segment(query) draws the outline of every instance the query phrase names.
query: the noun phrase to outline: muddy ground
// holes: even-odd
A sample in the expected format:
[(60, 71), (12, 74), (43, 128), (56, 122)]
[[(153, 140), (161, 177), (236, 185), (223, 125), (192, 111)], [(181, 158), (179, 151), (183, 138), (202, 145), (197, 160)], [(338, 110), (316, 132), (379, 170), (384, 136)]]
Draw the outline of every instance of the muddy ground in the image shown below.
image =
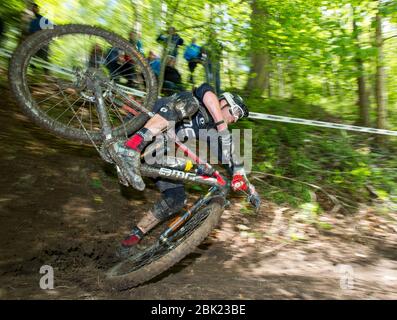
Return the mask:
[[(120, 187), (112, 169), (105, 166), (93, 148), (62, 140), (33, 125), (20, 111), (13, 101), (6, 83), (2, 79), (0, 90), (0, 277), (0, 299), (397, 299), (397, 234), (396, 215), (382, 203), (371, 207), (364, 206), (354, 215), (346, 216), (336, 212), (322, 214), (321, 219), (328, 227), (299, 222), (295, 210), (265, 202), (258, 216), (250, 214), (238, 198), (232, 199), (232, 206), (224, 212), (219, 226), (199, 248), (167, 272), (138, 288), (121, 292), (106, 292), (101, 281), (102, 273), (114, 263), (114, 247), (144, 211), (152, 204), (158, 194), (151, 184), (142, 193)], [(55, 290), (43, 290), (39, 288), (40, 268), (43, 264), (54, 267)], [(4, 80), (4, 71), (0, 76)]]

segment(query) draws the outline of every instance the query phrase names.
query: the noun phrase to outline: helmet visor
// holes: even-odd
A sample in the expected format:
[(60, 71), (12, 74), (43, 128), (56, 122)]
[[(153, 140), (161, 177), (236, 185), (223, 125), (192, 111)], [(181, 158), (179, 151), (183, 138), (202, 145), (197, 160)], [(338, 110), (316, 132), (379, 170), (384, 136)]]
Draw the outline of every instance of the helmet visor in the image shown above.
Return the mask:
[(229, 104), (228, 104), (230, 108), (229, 109), (230, 114), (235, 117), (236, 120), (238, 120), (242, 118), (243, 116), (243, 112), (241, 108), (237, 106), (236, 108), (236, 106), (232, 106)]

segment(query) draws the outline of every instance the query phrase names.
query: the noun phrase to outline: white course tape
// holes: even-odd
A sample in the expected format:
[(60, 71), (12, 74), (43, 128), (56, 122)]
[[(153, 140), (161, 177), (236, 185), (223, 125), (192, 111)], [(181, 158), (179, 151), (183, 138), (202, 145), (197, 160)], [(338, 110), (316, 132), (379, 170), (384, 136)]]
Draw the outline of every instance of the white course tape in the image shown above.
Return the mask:
[(350, 125), (341, 124), (319, 121), (315, 120), (311, 120), (274, 115), (251, 112), (249, 114), (249, 118), (254, 119), (266, 120), (273, 121), (288, 123), (300, 124), (321, 127), (336, 129), (368, 133), (387, 135), (393, 136), (397, 136), (397, 131), (395, 131), (380, 129)]

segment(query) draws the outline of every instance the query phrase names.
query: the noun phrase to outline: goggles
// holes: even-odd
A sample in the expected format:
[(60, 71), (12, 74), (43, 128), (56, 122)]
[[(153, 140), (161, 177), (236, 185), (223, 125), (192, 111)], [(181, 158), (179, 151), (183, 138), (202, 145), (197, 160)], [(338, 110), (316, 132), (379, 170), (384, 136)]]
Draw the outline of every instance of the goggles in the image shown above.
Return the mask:
[(220, 97), (219, 99), (225, 99), (227, 103), (222, 109), (228, 106), (229, 107), (230, 107), (229, 111), (231, 114), (231, 115), (235, 117), (236, 121), (244, 116), (244, 111), (242, 107), (235, 101), (233, 94), (226, 92), (224, 92)]

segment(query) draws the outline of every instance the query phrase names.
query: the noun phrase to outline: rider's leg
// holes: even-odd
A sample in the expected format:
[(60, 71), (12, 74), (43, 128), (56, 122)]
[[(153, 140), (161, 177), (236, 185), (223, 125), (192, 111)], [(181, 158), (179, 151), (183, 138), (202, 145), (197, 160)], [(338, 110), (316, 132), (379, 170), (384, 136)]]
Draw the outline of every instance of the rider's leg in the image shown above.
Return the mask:
[(115, 159), (117, 165), (123, 169), (124, 176), (133, 187), (139, 190), (143, 190), (145, 188), (145, 184), (140, 174), (140, 156), (143, 149), (152, 141), (154, 136), (158, 135), (168, 125), (168, 121), (160, 115), (157, 114), (149, 120), (144, 127), (134, 134), (130, 139), (125, 142), (119, 141), (112, 145), (110, 151), (113, 159)]
[(162, 116), (156, 113), (152, 118), (148, 120), (144, 127), (138, 131), (133, 135), (125, 142), (125, 146), (140, 153), (141, 153), (144, 148), (153, 140), (153, 138), (163, 131), (168, 126), (169, 122)]
[(161, 222), (167, 220), (172, 215), (182, 209), (185, 204), (186, 198), (185, 190), (183, 185), (171, 182), (161, 180), (156, 183), (162, 193), (161, 199), (156, 203), (152, 209), (146, 212), (144, 216), (133, 229), (130, 235), (125, 238), (122, 242), (123, 247), (128, 247), (136, 245), (143, 237), (148, 232)]
[(135, 188), (141, 191), (146, 187), (140, 174), (140, 155), (143, 150), (153, 139), (156, 136), (169, 126), (172, 121), (178, 122), (185, 118), (192, 116), (199, 109), (199, 104), (197, 100), (190, 91), (185, 93), (180, 93), (176, 96), (161, 99), (156, 102), (154, 109), (155, 115), (146, 123), (144, 127), (137, 132), (124, 143), (120, 141), (113, 144), (111, 155), (114, 160), (123, 173), (128, 182)]

